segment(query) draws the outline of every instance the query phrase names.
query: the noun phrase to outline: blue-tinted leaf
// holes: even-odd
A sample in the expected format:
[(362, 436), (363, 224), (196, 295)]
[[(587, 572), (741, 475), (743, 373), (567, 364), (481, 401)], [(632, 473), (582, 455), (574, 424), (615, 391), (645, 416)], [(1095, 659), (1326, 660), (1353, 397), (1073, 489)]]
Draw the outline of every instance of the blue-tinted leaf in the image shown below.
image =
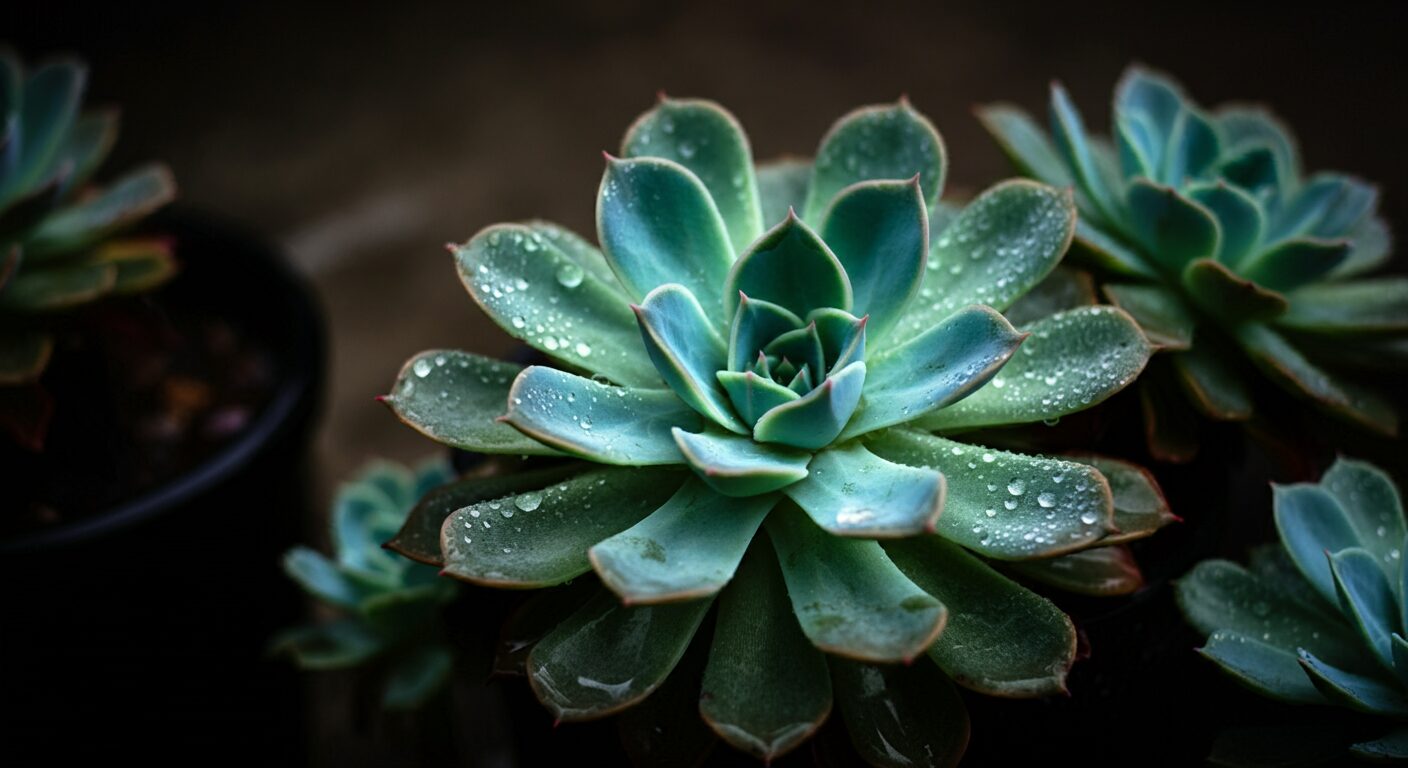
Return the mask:
[(1095, 305), (1097, 301), (1093, 279), (1089, 272), (1068, 267), (1057, 266), (1051, 273), (1004, 312), (1004, 316), (1015, 326), (1021, 327), (1066, 310)]
[(727, 228), (735, 252), (741, 252), (763, 229), (757, 184), (754, 175), (751, 151), (745, 133), (732, 114), (714, 102), (696, 99), (662, 99), (656, 107), (642, 115), (629, 129), (623, 141), (622, 153), (626, 157), (659, 157), (677, 162), (697, 176), (709, 192)]
[(1290, 132), (1275, 115), (1260, 107), (1237, 105), (1220, 108), (1216, 117), (1224, 138), (1227, 142), (1226, 153), (1239, 154), (1258, 150), (1266, 152), (1271, 162), (1271, 174), (1266, 183), (1277, 185), (1292, 185), (1298, 182), (1300, 174), (1300, 162), (1297, 148)]
[(957, 766), (968, 744), (970, 729), (967, 711), (959, 694), (947, 677), (932, 663), (922, 661), (910, 667), (874, 665), (834, 658), (830, 660), (838, 700), (852, 744), (868, 764), (888, 768), (950, 768)]
[(1278, 326), (1328, 335), (1397, 334), (1408, 332), (1408, 279), (1399, 277), (1382, 277), (1371, 279), (1319, 283), (1305, 286), (1288, 294), (1290, 309), (1275, 321)]
[(1281, 336), (1264, 325), (1249, 324), (1237, 329), (1237, 338), (1254, 363), (1275, 380), (1292, 391), (1306, 396), (1333, 413), (1369, 429), (1391, 435), (1397, 433), (1398, 415), (1392, 404), (1374, 393), (1338, 379), (1309, 360)]
[(32, 185), (44, 181), (53, 159), (65, 145), (71, 127), (78, 115), (87, 78), (86, 66), (68, 57), (50, 61), (29, 75), (22, 88), (8, 98), (19, 98), (17, 149), (16, 162), (6, 164), (4, 177), (0, 177), (0, 201), (6, 202), (21, 194)]
[(881, 180), (860, 183), (840, 191), (826, 211), (819, 232), (846, 271), (852, 290), (852, 314), (869, 317), (868, 332), (873, 340), (883, 337), (900, 319), (917, 294), (923, 281), (929, 242), (927, 208), (917, 176), (909, 182)]
[(803, 210), (812, 173), (811, 160), (786, 158), (759, 164), (756, 169), (757, 182), (761, 204), (763, 227), (770, 227), (783, 220), (790, 210)]
[(1100, 546), (1073, 553), (1045, 559), (1015, 562), (1008, 565), (1009, 570), (1032, 581), (1077, 594), (1105, 597), (1131, 594), (1144, 587), (1144, 579), (1132, 552), (1124, 546)]
[(754, 428), (754, 438), (760, 441), (809, 450), (819, 450), (834, 441), (851, 419), (860, 401), (867, 376), (867, 365), (863, 362), (855, 362), (823, 381), (807, 394), (798, 399), (776, 407), (759, 419)]
[(1190, 198), (1203, 206), (1213, 214), (1219, 225), (1220, 239), (1214, 259), (1236, 270), (1260, 243), (1264, 229), (1264, 218), (1260, 207), (1254, 198), (1237, 188), (1220, 181), (1215, 184), (1193, 187), (1187, 192)]
[(849, 309), (852, 301), (851, 287), (843, 267), (824, 242), (798, 218), (790, 216), (757, 240), (733, 265), (725, 280), (721, 280), (725, 309), (732, 315), (742, 294), (779, 305), (799, 316), (805, 316), (815, 308)]
[(672, 428), (699, 429), (703, 420), (671, 391), (616, 387), (543, 366), (533, 366), (523, 370), (514, 381), (508, 399), (507, 423), (535, 440), (567, 453), (603, 463), (633, 465), (682, 463), (682, 459), (671, 435)]
[(333, 562), (314, 550), (300, 546), (289, 550), (282, 559), (285, 573), (308, 592), (324, 602), (343, 608), (356, 610), (371, 593), (369, 586), (347, 577)]
[(1380, 716), (1408, 717), (1408, 700), (1401, 691), (1375, 678), (1338, 668), (1321, 660), (1308, 651), (1302, 649), (1299, 653), (1301, 665), (1316, 687), (1327, 699), (1345, 706)]
[(149, 165), (127, 174), (94, 196), (47, 217), (27, 239), (25, 249), (26, 258), (33, 260), (70, 252), (90, 245), (118, 230), (133, 224), (171, 201), (175, 195), (175, 183), (170, 171), (163, 165)]
[(1336, 499), (1355, 531), (1360, 545), (1376, 557), (1380, 565), (1390, 577), (1395, 577), (1402, 564), (1401, 544), (1408, 534), (1401, 498), (1390, 477), (1383, 471), (1365, 462), (1339, 457), (1321, 479), (1320, 486)]
[[(778, 336), (765, 346), (763, 351), (767, 357), (788, 360), (800, 370), (814, 372), (819, 379), (827, 370), (823, 348), (815, 323), (809, 323), (806, 327), (787, 332)], [(797, 394), (804, 394), (811, 389), (809, 385)]]
[(604, 284), (618, 291), (624, 302), (629, 299), (602, 252), (594, 244), (572, 231), (552, 222), (537, 219), (524, 221), (520, 223), (544, 238), (585, 271), (591, 274)]
[(1081, 117), (1063, 87), (1058, 82), (1051, 85), (1050, 126), (1055, 146), (1070, 169), (1077, 185), (1095, 212), (1105, 221), (1116, 222), (1120, 220), (1114, 194), (1106, 185), (1104, 178), (1098, 168)]
[(995, 104), (979, 107), (976, 112), (979, 119), (987, 130), (996, 140), (1009, 159), (1022, 174), (1033, 177), (1053, 186), (1070, 186), (1073, 182), (1069, 170), (1041, 128), (1025, 112), (1014, 106), (1006, 104)]
[(729, 371), (745, 371), (756, 359), (765, 346), (781, 334), (804, 327), (804, 323), (796, 314), (776, 304), (745, 295), (738, 296), (738, 307), (734, 314), (730, 332), (728, 351)]
[(714, 423), (735, 432), (746, 435), (747, 429), (731, 411), (728, 400), (715, 375), (726, 366), (727, 349), (697, 300), (686, 288), (677, 284), (665, 284), (653, 289), (635, 311), (646, 349), (660, 375), (680, 399)]
[(743, 497), (766, 493), (783, 488), (807, 476), (807, 465), (811, 458), (809, 453), (782, 446), (763, 444), (745, 437), (719, 432), (693, 433), (677, 428), (672, 436), (684, 458), (701, 478), (715, 490), (727, 496)]
[(1368, 218), (1346, 236), (1351, 240), (1350, 252), (1334, 273), (1335, 278), (1361, 274), (1375, 269), (1383, 265), (1391, 256), (1392, 238), (1387, 223), (1380, 217), (1374, 216)]
[(1162, 178), (1166, 184), (1180, 185), (1190, 178), (1199, 178), (1213, 166), (1220, 154), (1220, 141), (1215, 129), (1208, 119), (1188, 104), (1184, 104), (1175, 122), (1164, 159)]
[(1296, 288), (1323, 278), (1343, 262), (1349, 253), (1350, 243), (1345, 240), (1326, 240), (1310, 238), (1300, 238), (1281, 242), (1249, 258), (1239, 271), (1243, 276), (1271, 290), (1284, 291)]
[(904, 180), (919, 174), (926, 207), (932, 206), (941, 194), (946, 170), (946, 153), (942, 139), (931, 123), (902, 99), (898, 104), (866, 107), (854, 111), (838, 120), (823, 138), (817, 153), (804, 212), (807, 222), (817, 223), (839, 192), (855, 183), (877, 179)]
[(1343, 508), (1325, 489), (1309, 484), (1273, 485), (1274, 512), (1276, 524), (1283, 545), (1302, 573), (1330, 604), (1339, 604), (1326, 552), (1333, 553), (1358, 545), (1358, 537)]
[(724, 388), (735, 411), (749, 426), (755, 425), (759, 418), (772, 409), (785, 403), (798, 399), (800, 395), (790, 389), (752, 371), (739, 372), (733, 371), (719, 371), (716, 376)]
[(1207, 342), (1171, 356), (1173, 365), (1190, 400), (1204, 415), (1217, 420), (1245, 420), (1251, 417), (1253, 408), (1252, 396), (1245, 378), (1240, 370), (1233, 367), (1233, 362)]
[(827, 375), (834, 374), (855, 362), (864, 361), (867, 341), (867, 320), (837, 309), (819, 309), (810, 314), (808, 320), (815, 324), (822, 347), (827, 367), (821, 370)]
[(805, 511), (818, 526), (832, 534), (865, 538), (893, 538), (932, 532), (942, 509), (944, 494), (944, 478), (939, 472), (889, 462), (871, 453), (858, 443), (828, 449), (816, 455), (808, 466), (807, 478), (786, 488), (785, 493)]
[(1215, 663), (1239, 682), (1260, 694), (1284, 702), (1299, 704), (1323, 704), (1327, 703), (1300, 666), (1295, 652), (1286, 650), (1233, 631), (1219, 630), (1212, 633), (1199, 653)]
[(1341, 607), (1345, 615), (1385, 666), (1392, 669), (1394, 665), (1391, 636), (1402, 631), (1398, 599), (1376, 557), (1364, 549), (1356, 547), (1329, 554), (1330, 568)]
[(1149, 278), (1158, 276), (1156, 264), (1120, 238), (1094, 226), (1085, 218), (1079, 218), (1076, 224), (1075, 238), (1071, 250), (1075, 257), (1109, 272), (1122, 276)]
[(1146, 179), (1136, 179), (1128, 188), (1126, 199), (1129, 209), (1129, 221), (1133, 236), (1143, 245), (1152, 262), (1173, 273), (1179, 273), (1192, 261), (1203, 258), (1213, 258), (1219, 251), (1221, 235), (1216, 217), (1208, 208), (1182, 195), (1172, 187), (1161, 186)]
[(1238, 275), (1221, 263), (1208, 257), (1191, 262), (1182, 275), (1182, 284), (1198, 307), (1211, 314), (1237, 323), (1270, 320), (1284, 313), (1289, 305), (1285, 297), (1277, 292)]
[(1125, 283), (1106, 283), (1103, 287), (1104, 292), (1111, 302), (1127, 312), (1136, 320), (1150, 341), (1164, 349), (1181, 350), (1191, 347), (1196, 322), (1193, 311), (1176, 292), (1160, 285)]
[(663, 505), (637, 524), (592, 546), (588, 553), (593, 567), (604, 583), (627, 604), (671, 602), (694, 599), (718, 592), (732, 578), (733, 573), (764, 517), (776, 502), (776, 497), (764, 495), (735, 499), (719, 495), (697, 479), (688, 481)]

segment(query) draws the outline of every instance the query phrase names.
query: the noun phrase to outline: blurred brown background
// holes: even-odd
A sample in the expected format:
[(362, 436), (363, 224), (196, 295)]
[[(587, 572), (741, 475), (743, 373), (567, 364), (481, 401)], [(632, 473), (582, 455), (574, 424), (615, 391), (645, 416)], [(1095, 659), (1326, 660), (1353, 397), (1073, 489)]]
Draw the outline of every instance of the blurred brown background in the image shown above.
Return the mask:
[(590, 234), (602, 149), (615, 149), (626, 125), (662, 91), (717, 99), (733, 110), (750, 133), (756, 157), (811, 152), (831, 121), (854, 106), (907, 94), (942, 130), (951, 152), (950, 188), (979, 189), (1011, 172), (969, 111), (973, 104), (1002, 98), (1044, 115), (1047, 80), (1065, 81), (1090, 122), (1104, 126), (1112, 85), (1124, 65), (1134, 59), (1174, 72), (1204, 104), (1237, 98), (1267, 101), (1298, 130), (1309, 168), (1342, 168), (1382, 183), (1388, 216), (1400, 231), (1408, 224), (1408, 195), (1399, 184), (1406, 174), (1403, 44), (1407, 3), (1337, 2), (1312, 10), (1244, 3), (772, 3), (723, 2), (442, 4), (414, 0), (392, 4), (195, 3), (180, 11), (120, 4), (16, 3), (3, 12), (3, 28), (27, 58), (73, 50), (93, 63), (90, 101), (122, 104), (125, 128), (110, 169), (159, 157), (174, 166), (185, 201), (241, 218), (281, 242), (319, 288), (332, 330), (331, 388), (319, 445), (324, 490), (371, 456), (415, 458), (435, 449), (372, 402), (411, 352), (442, 345), (501, 355), (512, 345), (468, 300), (441, 245), (495, 222), (537, 215)]

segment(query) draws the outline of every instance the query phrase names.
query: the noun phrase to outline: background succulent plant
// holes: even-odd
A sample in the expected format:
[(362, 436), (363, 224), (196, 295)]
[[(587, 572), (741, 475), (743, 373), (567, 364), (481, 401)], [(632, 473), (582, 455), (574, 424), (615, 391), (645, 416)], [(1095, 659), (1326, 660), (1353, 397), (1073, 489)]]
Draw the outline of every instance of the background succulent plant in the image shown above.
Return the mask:
[(427, 462), (415, 470), (387, 462), (374, 463), (338, 490), (329, 523), (334, 555), (332, 559), (304, 546), (289, 551), (284, 558), (284, 570), (310, 595), (342, 615), (337, 619), (282, 633), (272, 644), (275, 651), (290, 655), (303, 669), (344, 669), (380, 662), (385, 668), (382, 702), (389, 709), (417, 708), (449, 680), (453, 657), (440, 628), (440, 610), (456, 595), (455, 583), (439, 578), (436, 570), (382, 548), (382, 543), (400, 529), (415, 502), (454, 477), (447, 461), (440, 459)]
[(11, 49), (0, 48), (0, 215), (0, 385), (22, 384), (37, 379), (47, 364), (54, 344), (45, 322), (52, 313), (73, 308), (106, 295), (135, 293), (152, 288), (174, 275), (175, 266), (170, 243), (160, 238), (112, 238), (117, 233), (171, 200), (176, 190), (169, 171), (162, 165), (149, 165), (125, 175), (103, 189), (88, 184), (115, 143), (119, 120), (115, 110), (81, 111), (81, 102), (87, 79), (86, 67), (75, 59), (54, 59), (27, 73)]
[(1318, 483), (1274, 487), (1274, 511), (1280, 543), (1253, 551), (1249, 569), (1224, 560), (1203, 561), (1178, 583), (1176, 596), (1188, 620), (1209, 638), (1201, 653), (1250, 689), (1287, 703), (1340, 706), (1385, 718), (1383, 736), (1351, 745), (1356, 756), (1379, 759), (1408, 759), (1408, 641), (1408, 598), (1404, 552), (1408, 550), (1408, 530), (1400, 497), (1389, 476), (1369, 464), (1340, 458)]
[(1049, 138), (1027, 114), (1007, 104), (981, 108), (980, 118), (1022, 172), (1050, 184), (1074, 186), (1080, 216), (1074, 250), (1105, 277), (1104, 293), (1138, 320), (1153, 340), (1172, 354), (1156, 360), (1141, 389), (1153, 453), (1167, 459), (1189, 459), (1197, 447), (1183, 400), (1211, 419), (1244, 420), (1252, 415), (1248, 360), (1281, 386), (1363, 427), (1394, 435), (1398, 416), (1384, 398), (1344, 375), (1351, 368), (1391, 369), (1402, 365), (1408, 350), (1408, 278), (1363, 276), (1387, 260), (1391, 243), (1386, 223), (1376, 215), (1378, 189), (1364, 181), (1339, 173), (1304, 174), (1294, 138), (1265, 108), (1236, 104), (1208, 113), (1194, 102), (1169, 77), (1135, 66), (1127, 70), (1115, 90), (1111, 140), (1091, 136), (1064, 88), (1053, 83)]
[[(1062, 257), (1075, 225), (1070, 194), (1028, 181), (1001, 183), (958, 212), (936, 207), (946, 165), (943, 143), (929, 122), (906, 103), (861, 109), (841, 119), (823, 139), (814, 163), (795, 160), (755, 170), (746, 137), (732, 116), (710, 101), (664, 99), (629, 128), (620, 159), (609, 156), (597, 203), (600, 249), (543, 221), (491, 226), (451, 251), (468, 292), (501, 327), (562, 365), (522, 367), (449, 349), (424, 352), (407, 362), (385, 400), (405, 422), (442, 443), (482, 453), (572, 457), (586, 462), (456, 484), (422, 502), (392, 546), (477, 585), (548, 588), (594, 570), (608, 588), (562, 617), (535, 616), (526, 671), (537, 697), (561, 720), (589, 719), (631, 707), (664, 683), (717, 601), (717, 618), (700, 688), (682, 697), (730, 745), (768, 759), (806, 740), (838, 701), (855, 745), (868, 760), (953, 763), (967, 739), (966, 715), (950, 681), (994, 695), (1037, 696), (1061, 690), (1075, 651), (1073, 625), (1053, 604), (1014, 582), (988, 561), (1020, 562), (1024, 575), (1099, 593), (1138, 586), (1123, 540), (1151, 533), (1171, 518), (1147, 475), (1122, 462), (1089, 463), (991, 450), (933, 433), (1054, 419), (1097, 403), (1135, 378), (1151, 348), (1134, 322), (1116, 307), (1069, 306), (1059, 285), (1034, 291)], [(1040, 317), (1019, 330), (1000, 314), (1030, 293), (1022, 312)]]

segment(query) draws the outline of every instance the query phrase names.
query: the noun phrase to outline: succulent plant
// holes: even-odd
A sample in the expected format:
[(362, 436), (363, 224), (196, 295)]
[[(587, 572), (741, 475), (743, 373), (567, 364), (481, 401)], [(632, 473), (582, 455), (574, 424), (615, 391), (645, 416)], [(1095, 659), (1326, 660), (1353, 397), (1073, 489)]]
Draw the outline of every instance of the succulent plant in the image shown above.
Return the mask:
[(154, 164), (126, 174), (102, 189), (88, 183), (115, 143), (119, 118), (114, 110), (81, 111), (88, 70), (81, 62), (66, 58), (50, 60), (28, 74), (13, 51), (0, 46), (0, 253), (0, 386), (33, 382), (43, 372), (54, 347), (47, 326), (48, 317), (105, 296), (146, 291), (173, 276), (176, 266), (169, 241), (150, 237), (112, 237), (172, 199), (176, 187), (167, 168)]
[(1254, 692), (1288, 703), (1344, 707), (1384, 718), (1382, 737), (1353, 744), (1350, 750), (1359, 757), (1408, 760), (1408, 610), (1408, 573), (1403, 555), (1408, 549), (1408, 530), (1399, 493), (1387, 474), (1367, 463), (1340, 458), (1317, 483), (1274, 486), (1274, 516), (1281, 543), (1253, 550), (1249, 569), (1221, 559), (1202, 562), (1177, 584), (1176, 596), (1188, 620), (1209, 638), (1201, 653)]
[(1304, 174), (1294, 138), (1278, 119), (1263, 107), (1235, 104), (1207, 113), (1168, 77), (1134, 65), (1115, 88), (1112, 141), (1090, 135), (1065, 89), (1053, 83), (1049, 137), (1021, 109), (1001, 104), (979, 109), (980, 118), (1022, 172), (1050, 184), (1074, 186), (1080, 214), (1073, 250), (1104, 277), (1103, 293), (1139, 320), (1151, 339), (1171, 353), (1155, 360), (1140, 389), (1153, 454), (1171, 460), (1191, 458), (1197, 447), (1186, 402), (1211, 420), (1246, 420), (1254, 409), (1249, 380), (1257, 368), (1281, 386), (1354, 423), (1393, 435), (1398, 416), (1383, 396), (1355, 378), (1355, 369), (1391, 370), (1408, 356), (1408, 278), (1364, 276), (1389, 259), (1389, 228), (1376, 213), (1378, 190), (1364, 181), (1339, 173)]
[[(596, 211), (601, 250), (561, 227), (537, 221), (491, 226), (451, 251), (466, 289), (496, 324), (561, 365), (525, 367), (452, 350), (426, 351), (406, 362), (385, 402), (408, 424), (442, 443), (478, 453), (566, 457), (584, 461), (455, 486), (422, 502), (393, 546), (471, 583), (506, 588), (549, 588), (594, 570), (606, 587), (560, 621), (542, 619), (525, 667), (537, 698), (561, 720), (591, 719), (631, 707), (662, 685), (717, 602), (717, 617), (700, 687), (683, 696), (723, 740), (758, 757), (773, 758), (805, 740), (830, 713), (834, 690), (854, 743), (865, 758), (884, 764), (953, 762), (967, 741), (967, 717), (950, 681), (996, 696), (1037, 696), (1061, 690), (1075, 651), (1073, 625), (1053, 604), (1010, 579), (988, 561), (1019, 562), (1025, 575), (1099, 593), (1137, 587), (1123, 540), (1151, 533), (1171, 518), (1147, 475), (1122, 462), (1089, 463), (992, 450), (934, 433), (1053, 420), (1101, 401), (1135, 378), (1151, 348), (1134, 322), (1117, 307), (1066, 306), (1061, 289), (1037, 287), (1062, 258), (1075, 224), (1070, 194), (1025, 180), (998, 184), (960, 211), (936, 206), (946, 166), (943, 142), (928, 120), (905, 102), (861, 109), (841, 119), (823, 139), (814, 162), (788, 161), (755, 169), (747, 139), (733, 116), (709, 101), (663, 99), (628, 130), (620, 159), (608, 155)], [(1018, 330), (999, 311), (1017, 307), (1040, 318)]]
[(382, 543), (400, 529), (418, 499), (454, 478), (447, 461), (437, 458), (413, 470), (387, 462), (375, 462), (339, 489), (331, 512), (330, 531), (335, 555), (331, 559), (305, 546), (292, 549), (284, 556), (284, 571), (310, 595), (342, 615), (337, 619), (284, 632), (272, 642), (274, 651), (290, 655), (301, 668), (313, 670), (355, 668), (379, 662), (386, 670), (381, 699), (387, 709), (415, 709), (448, 682), (452, 666), (452, 654), (440, 631), (440, 612), (456, 593), (455, 583), (439, 578), (436, 570), (382, 548)]

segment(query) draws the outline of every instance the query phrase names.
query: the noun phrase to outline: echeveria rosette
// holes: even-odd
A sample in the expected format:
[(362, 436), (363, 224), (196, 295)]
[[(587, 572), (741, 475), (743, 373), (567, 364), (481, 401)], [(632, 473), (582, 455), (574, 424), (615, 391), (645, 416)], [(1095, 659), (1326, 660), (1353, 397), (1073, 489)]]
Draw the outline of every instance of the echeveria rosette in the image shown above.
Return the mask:
[(1377, 215), (1378, 189), (1349, 175), (1327, 172), (1305, 176), (1293, 136), (1272, 114), (1260, 107), (1232, 104), (1210, 112), (1195, 104), (1170, 77), (1132, 66), (1117, 85), (1113, 107), (1113, 140), (1092, 136), (1061, 85), (1052, 85), (1049, 137), (1023, 111), (1004, 104), (982, 108), (979, 116), (1022, 172), (1051, 184), (1074, 186), (1080, 217), (1074, 250), (1103, 275), (1105, 295), (1132, 314), (1168, 355), (1157, 358), (1141, 389), (1153, 452), (1164, 459), (1185, 460), (1197, 449), (1184, 401), (1212, 420), (1245, 420), (1254, 408), (1248, 378), (1254, 366), (1285, 388), (1363, 427), (1394, 435), (1398, 414), (1383, 397), (1354, 378), (1354, 369), (1392, 370), (1403, 364), (1408, 346), (1408, 279), (1365, 276), (1390, 257), (1388, 225)]
[(313, 670), (357, 668), (377, 663), (383, 670), (382, 704), (389, 709), (411, 709), (420, 706), (449, 680), (454, 658), (440, 628), (440, 610), (456, 595), (455, 583), (438, 577), (438, 571), (383, 548), (382, 544), (402, 528), (411, 509), (427, 494), (454, 478), (445, 459), (430, 460), (414, 470), (387, 462), (375, 462), (338, 490), (329, 526), (335, 555), (331, 559), (307, 547), (298, 547), (285, 554), (284, 570), (312, 596), (341, 615), (334, 620), (286, 631), (273, 641), (273, 650), (290, 655), (301, 668)]
[[(627, 709), (663, 685), (715, 602), (718, 609), (697, 709), (721, 739), (763, 758), (775, 757), (805, 740), (838, 704), (862, 755), (884, 763), (889, 748), (918, 761), (954, 761), (966, 740), (966, 716), (951, 682), (994, 695), (1037, 696), (1061, 690), (1075, 651), (1073, 626), (1056, 607), (993, 567), (1096, 593), (1137, 587), (1122, 541), (1152, 532), (1171, 518), (1147, 475), (1121, 462), (1054, 459), (989, 450), (934, 434), (1055, 419), (1098, 402), (1127, 384), (1143, 368), (1151, 348), (1133, 320), (1114, 307), (1073, 306), (1041, 285), (1063, 254), (1075, 228), (1070, 193), (1027, 181), (1001, 183), (946, 219), (931, 243), (929, 229), (946, 168), (942, 141), (928, 121), (905, 103), (856, 110), (826, 134), (814, 163), (794, 161), (754, 169), (748, 141), (732, 116), (711, 102), (666, 99), (631, 126), (619, 158), (609, 157), (596, 209), (601, 250), (559, 227), (539, 222), (491, 226), (454, 251), (461, 278), (474, 299), (507, 332), (556, 360), (562, 368), (514, 365), (448, 349), (425, 352), (409, 360), (385, 400), (405, 422), (443, 443), (483, 453), (570, 457), (587, 462), (495, 478), (495, 491), (469, 480), (422, 504), (393, 546), (471, 583), (510, 588), (546, 588), (594, 570), (608, 589), (557, 620), (540, 619), (526, 670), (538, 698), (562, 720), (590, 719)], [(1001, 314), (1023, 297), (1032, 321), (1019, 330)]]
[(104, 188), (96, 189), (88, 183), (114, 145), (119, 121), (115, 110), (82, 111), (81, 102), (87, 78), (86, 66), (66, 57), (45, 62), (28, 73), (12, 50), (0, 45), (0, 387), (35, 381), (46, 367), (54, 344), (44, 322), (48, 315), (87, 303), (103, 296), (134, 293), (150, 289), (174, 275), (175, 263), (169, 242), (159, 238), (110, 238), (172, 199), (175, 187), (168, 169), (156, 164), (128, 173)]
[(1274, 487), (1274, 512), (1281, 543), (1253, 551), (1249, 568), (1224, 560), (1203, 561), (1178, 583), (1176, 595), (1187, 619), (1209, 638), (1201, 653), (1254, 692), (1292, 704), (1336, 706), (1384, 719), (1378, 737), (1346, 745), (1356, 757), (1395, 761), (1408, 759), (1408, 557), (1408, 530), (1399, 493), (1387, 474), (1367, 463), (1340, 458), (1318, 483)]

